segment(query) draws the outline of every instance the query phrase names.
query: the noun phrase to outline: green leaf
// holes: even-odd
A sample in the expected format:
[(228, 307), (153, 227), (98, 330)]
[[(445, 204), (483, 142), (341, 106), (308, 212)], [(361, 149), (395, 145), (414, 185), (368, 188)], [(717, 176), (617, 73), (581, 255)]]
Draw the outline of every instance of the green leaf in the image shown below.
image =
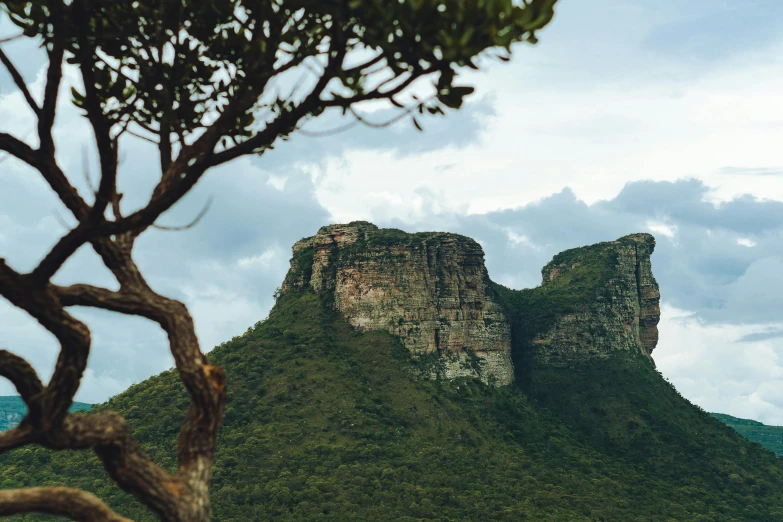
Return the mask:
[(75, 87), (71, 87), (71, 93), (75, 104), (76, 103), (83, 104), (84, 100), (85, 100), (85, 96), (77, 91)]

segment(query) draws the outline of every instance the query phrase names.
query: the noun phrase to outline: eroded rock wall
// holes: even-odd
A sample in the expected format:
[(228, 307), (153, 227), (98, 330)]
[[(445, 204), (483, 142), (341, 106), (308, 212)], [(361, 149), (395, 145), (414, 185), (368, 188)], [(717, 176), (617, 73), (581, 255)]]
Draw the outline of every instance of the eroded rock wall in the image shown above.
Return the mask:
[[(569, 313), (560, 314), (552, 326), (534, 337), (531, 348), (534, 360), (551, 364), (569, 364), (588, 357), (603, 357), (619, 351), (639, 351), (652, 360), (651, 355), (658, 341), (658, 323), (660, 318), (659, 287), (652, 273), (650, 258), (655, 246), (655, 239), (649, 234), (642, 233), (626, 236), (615, 241), (569, 250), (557, 255), (542, 269), (543, 283), (538, 291), (544, 295), (558, 291), (567, 292), (569, 285), (585, 284), (578, 276), (593, 278), (598, 284), (577, 302)], [(557, 287), (559, 280), (569, 273), (574, 277), (562, 289)]]
[(614, 241), (568, 250), (557, 255), (542, 269), (543, 283), (539, 288), (517, 291), (499, 288), (488, 279), (482, 247), (471, 238), (449, 233), (407, 233), (394, 229), (380, 229), (367, 221), (322, 227), (316, 235), (297, 242), (283, 291), (308, 288), (327, 297), (345, 319), (358, 329), (387, 331), (399, 337), (415, 356), (428, 355), (438, 363), (432, 373), (449, 378), (470, 376), (501, 385), (513, 382), (511, 322), (515, 331), (514, 351), (527, 357), (516, 358), (519, 365), (524, 360), (554, 365), (570, 365), (589, 358), (604, 357), (620, 352), (641, 353), (650, 359), (658, 339), (657, 325), (660, 317), (658, 286), (652, 274), (650, 258), (656, 242), (650, 234), (633, 234)]
[(500, 305), (493, 299), (481, 246), (470, 238), (450, 233), (425, 233), (409, 234), (393, 229), (380, 229), (367, 222), (356, 222), (346, 225), (331, 225), (320, 229), (318, 234), (295, 243), (291, 269), (282, 289), (311, 287), (317, 293), (327, 292), (334, 297), (334, 306), (355, 327), (366, 330), (384, 330), (400, 337), (404, 345), (415, 354), (439, 354), (440, 370), (447, 378), (471, 376), (500, 385), (512, 382), (514, 373), (510, 355), (511, 346), (510, 327)]

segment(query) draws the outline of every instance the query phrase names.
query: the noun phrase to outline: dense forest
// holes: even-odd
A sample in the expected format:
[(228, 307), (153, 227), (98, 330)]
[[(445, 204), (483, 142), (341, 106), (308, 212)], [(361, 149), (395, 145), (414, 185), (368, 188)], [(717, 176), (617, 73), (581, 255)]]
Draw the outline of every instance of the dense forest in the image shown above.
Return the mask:
[[(283, 295), (268, 318), (213, 351), (211, 357), (225, 368), (230, 386), (225, 419), (221, 429), (213, 491), (215, 521), (276, 520), (621, 520), (775, 520), (783, 517), (783, 468), (774, 455), (683, 399), (642, 355), (625, 355), (567, 368), (535, 368), (509, 387), (489, 387), (475, 379), (431, 380), (421, 379), (422, 359), (414, 360), (397, 338), (385, 333), (360, 333), (340, 318), (322, 298), (308, 291)], [(0, 484), (3, 488), (43, 484), (66, 484), (94, 492), (123, 514), (137, 520), (154, 520), (147, 510), (108, 481), (97, 460), (90, 453), (59, 453), (27, 447), (0, 456)], [(169, 470), (174, 466), (174, 440), (188, 400), (174, 372), (165, 372), (133, 387), (94, 409), (112, 408), (127, 417), (144, 449)], [(14, 520), (40, 520), (35, 514)]]
[(783, 455), (783, 426), (770, 426), (754, 420), (745, 419), (718, 413), (710, 413), (716, 418), (727, 425), (735, 429), (736, 431), (750, 440), (758, 443), (779, 455)]

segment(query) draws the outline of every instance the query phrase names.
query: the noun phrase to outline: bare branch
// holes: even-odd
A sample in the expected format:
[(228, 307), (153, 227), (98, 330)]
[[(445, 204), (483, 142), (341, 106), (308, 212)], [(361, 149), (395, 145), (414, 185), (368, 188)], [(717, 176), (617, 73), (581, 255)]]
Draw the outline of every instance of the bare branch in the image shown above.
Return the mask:
[[(66, 287), (51, 286), (63, 306), (81, 305), (95, 307), (122, 313), (142, 316), (158, 322), (168, 335), (171, 351), (181, 379), (191, 397), (191, 403), (178, 438), (179, 476), (188, 484), (208, 484), (211, 478), (218, 424), (222, 417), (225, 394), (225, 376), (220, 368), (210, 364), (200, 350), (192, 319), (186, 307), (181, 303), (156, 294), (147, 287), (130, 290), (126, 289), (117, 292), (88, 285), (79, 284)], [(133, 262), (126, 258), (126, 266)]]
[(41, 115), (41, 110), (33, 98), (24, 80), (18, 70), (3, 51), (0, 48), (0, 62), (5, 66), (16, 85), (22, 93), (27, 103), (36, 115)]
[(5, 151), (23, 161), (31, 166), (38, 163), (36, 158), (34, 149), (19, 139), (7, 133), (0, 133), (0, 150)]
[(22, 424), (8, 430), (0, 432), (0, 452), (8, 451), (15, 448), (25, 445), (31, 442), (32, 438), (32, 429), (30, 425), (23, 422)]
[(406, 108), (400, 113), (394, 117), (382, 122), (373, 122), (366, 119), (366, 117), (360, 114), (351, 106), (348, 107), (348, 111), (360, 122), (364, 125), (373, 128), (384, 128), (394, 124), (418, 109), (418, 108), (423, 106), (425, 102), (433, 98), (434, 96), (422, 102), (421, 102), (414, 106)]
[(101, 220), (107, 206), (111, 203), (112, 197), (116, 189), (117, 163), (117, 152), (111, 137), (111, 124), (104, 114), (102, 109), (94, 74), (95, 60), (94, 49), (89, 40), (90, 29), (87, 11), (83, 0), (73, 0), (72, 8), (78, 26), (77, 37), (81, 64), (80, 68), (85, 89), (84, 109), (87, 113), (87, 117), (93, 129), (99, 154), (101, 176), (95, 202), (90, 212), (90, 216), (93, 221)]
[(270, 145), (280, 136), (288, 134), (295, 129), (299, 121), (324, 103), (320, 98), (329, 82), (334, 78), (345, 56), (345, 49), (338, 49), (330, 58), (324, 71), (312, 91), (299, 105), (290, 112), (281, 114), (261, 131), (254, 136), (234, 147), (213, 155), (208, 162), (209, 167), (216, 166)]
[(30, 487), (20, 489), (0, 490), (0, 516), (6, 516), (25, 513), (35, 512), (69, 517), (75, 521), (92, 522), (96, 521), (117, 522), (133, 522), (129, 519), (121, 516), (109, 508), (97, 497), (93, 494), (76, 489), (61, 487)]
[(0, 375), (13, 383), (22, 399), (28, 404), (35, 395), (40, 394), (43, 390), (43, 385), (37, 373), (25, 359), (6, 350), (0, 350)]
[(51, 285), (63, 306), (82, 306), (99, 308), (129, 315), (138, 315), (155, 321), (162, 320), (162, 313), (150, 309), (149, 304), (140, 293), (128, 290), (114, 291), (86, 284), (75, 284), (67, 287)]
[(159, 142), (135, 132), (130, 130), (131, 129), (127, 128), (122, 131), (141, 139), (153, 144), (158, 145), (159, 145)]
[(60, 239), (34, 270), (30, 274), (30, 278), (34, 281), (44, 285), (61, 267), (70, 256), (74, 254), (76, 250), (89, 241), (91, 237), (95, 232), (95, 227), (89, 222), (84, 221), (60, 238)]
[[(51, 449), (94, 449), (112, 478), (122, 487), (135, 495), (150, 508), (169, 519), (173, 519), (179, 506), (178, 495), (190, 487), (180, 477), (170, 475), (156, 466), (141, 450), (132, 437), (126, 421), (120, 416), (110, 412), (86, 415), (67, 413), (85, 366), (90, 343), (89, 332), (85, 326), (63, 311), (61, 305), (69, 303), (69, 295), (81, 296), (85, 305), (91, 299), (110, 304), (102, 307), (149, 317), (169, 327), (171, 335), (176, 335), (174, 321), (163, 316), (168, 310), (150, 305), (146, 295), (114, 292), (82, 285), (82, 289), (70, 287), (71, 293), (52, 286), (37, 293), (24, 287), (24, 276), (17, 275), (10, 269), (0, 271), (0, 292), (15, 305), (27, 311), (59, 339), (61, 350), (54, 373), (47, 387), (43, 389), (29, 364), (6, 351), (0, 351), (0, 373), (12, 380), (30, 406), (30, 412), (18, 428), (0, 437), (0, 449), (4, 450), (33, 441)], [(159, 298), (163, 306), (169, 302), (163, 298)], [(191, 352), (184, 354), (192, 359)], [(211, 436), (216, 438), (216, 428)]]
[(24, 33), (19, 33), (19, 34), (12, 36), (8, 37), (0, 38), (0, 44), (2, 44), (10, 42), (18, 39), (24, 36)]
[(324, 137), (328, 136), (335, 135), (348, 130), (354, 127), (361, 122), (355, 118), (347, 123), (343, 125), (330, 129), (318, 131), (308, 131), (298, 127), (297, 131), (301, 134), (308, 137)]
[(344, 73), (349, 74), (366, 69), (382, 61), (386, 57), (382, 52), (371, 59), (363, 63), (350, 68), (344, 69)]
[(64, 52), (60, 39), (57, 36), (51, 43), (52, 49), (47, 51), (49, 62), (46, 78), (46, 83), (44, 94), (43, 105), (39, 114), (38, 125), (38, 132), (41, 152), (53, 160), (55, 149), (52, 133), (55, 117), (60, 84), (62, 79), (62, 64)]
[[(0, 257), (0, 294), (13, 305), (27, 312), (58, 339), (61, 349), (53, 374), (44, 391), (36, 395), (29, 403), (32, 423), (35, 429), (59, 426), (67, 414), (87, 364), (91, 339), (89, 329), (65, 311), (60, 304), (55, 293), (49, 288), (30, 281), (30, 275), (22, 275), (14, 271)], [(39, 411), (38, 396), (46, 412)]]
[(114, 412), (99, 412), (101, 413), (71, 414), (66, 416), (60, 429), (50, 433), (43, 433), (39, 443), (48, 448), (58, 450), (68, 450), (93, 449), (102, 462), (106, 470), (119, 486), (133, 494), (154, 511), (163, 516), (165, 520), (176, 519), (178, 497), (187, 487), (177, 476), (171, 475), (160, 468), (141, 450), (131, 434), (131, 430), (125, 419)]
[[(158, 217), (180, 199), (196, 184), (207, 169), (253, 151), (258, 143), (262, 146), (268, 146), (280, 135), (284, 135), (293, 131), (299, 120), (317, 108), (320, 102), (319, 97), (338, 69), (346, 52), (342, 50), (333, 57), (327, 70), (308, 97), (293, 111), (282, 115), (255, 137), (232, 148), (215, 155), (213, 151), (219, 139), (233, 123), (235, 117), (252, 107), (270, 76), (265, 76), (260, 86), (247, 88), (255, 78), (247, 78), (244, 91), (240, 91), (216, 122), (192, 144), (183, 146), (182, 151), (164, 174), (153, 192), (153, 196), (146, 207), (120, 220), (98, 224), (91, 233), (102, 236), (122, 234), (131, 231), (136, 236), (153, 224)], [(280, 69), (275, 74), (286, 68), (288, 64)]]
[(54, 211), (53, 209), (53, 214), (55, 218), (62, 227), (66, 230), (70, 230), (71, 226), (67, 223), (64, 217), (55, 209)]
[(79, 221), (85, 217), (89, 207), (70, 183), (65, 175), (53, 159), (45, 157), (28, 145), (8, 133), (0, 133), (0, 150), (5, 151), (39, 171), (44, 178), (65, 205)]
[(185, 225), (179, 226), (170, 226), (155, 224), (152, 225), (154, 228), (167, 231), (180, 231), (189, 229), (193, 227), (202, 219), (209, 209), (211, 205), (213, 200), (211, 195), (202, 209), (195, 217), (192, 221)]
[(393, 78), (382, 83), (375, 89), (367, 93), (347, 98), (335, 98), (331, 100), (322, 100), (323, 107), (342, 107), (346, 108), (357, 103), (372, 100), (385, 99), (389, 99), (398, 94), (417, 80), (430, 74), (437, 72), (439, 69), (431, 68), (427, 68), (412, 73), (403, 81), (394, 87), (386, 91), (380, 91), (384, 86), (399, 77)]

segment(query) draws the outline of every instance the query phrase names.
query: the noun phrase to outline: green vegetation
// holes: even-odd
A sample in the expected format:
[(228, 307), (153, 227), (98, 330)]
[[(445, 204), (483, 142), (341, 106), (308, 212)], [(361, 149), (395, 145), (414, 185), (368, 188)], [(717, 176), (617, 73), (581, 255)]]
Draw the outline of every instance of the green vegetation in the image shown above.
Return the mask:
[(507, 312), (511, 325), (515, 349), (512, 354), (518, 379), (525, 379), (524, 375), (532, 366), (528, 357), (529, 347), (537, 335), (550, 329), (559, 316), (579, 311), (589, 303), (606, 298), (603, 293), (608, 287), (607, 283), (612, 276), (616, 253), (608, 249), (591, 250), (587, 247), (565, 251), (555, 257), (550, 264), (579, 264), (573, 268), (562, 273), (554, 279), (532, 289), (512, 290), (494, 282), (489, 283), (497, 299)]
[[(415, 363), (396, 338), (383, 333), (358, 333), (313, 294), (289, 292), (281, 297), (269, 319), (213, 350), (211, 357), (225, 368), (230, 386), (213, 483), (214, 519), (222, 521), (277, 520), (509, 520), (751, 520), (768, 521), (783, 518), (783, 468), (772, 453), (749, 441), (681, 398), (642, 357), (604, 360), (571, 369), (539, 368), (516, 386), (492, 389), (475, 380), (429, 381), (418, 378)], [(134, 520), (155, 520), (135, 500), (112, 485), (90, 453), (68, 454), (28, 447), (0, 456), (0, 486), (5, 488), (43, 484), (64, 484), (88, 489)], [(161, 464), (173, 470), (174, 440), (187, 400), (174, 372), (165, 372), (131, 388), (95, 409), (113, 408), (128, 418), (141, 445)], [(14, 520), (40, 520), (32, 515)]]
[[(18, 424), (27, 412), (27, 408), (23, 400), (18, 396), (0, 396), (0, 431), (6, 430)], [(71, 406), (70, 411), (90, 410), (93, 405), (85, 403), (75, 402)]]
[(776, 453), (778, 455), (783, 455), (783, 426), (770, 426), (754, 420), (743, 419), (724, 414), (716, 413), (711, 413), (712, 416), (729, 426), (748, 439), (759, 444), (765, 448)]

